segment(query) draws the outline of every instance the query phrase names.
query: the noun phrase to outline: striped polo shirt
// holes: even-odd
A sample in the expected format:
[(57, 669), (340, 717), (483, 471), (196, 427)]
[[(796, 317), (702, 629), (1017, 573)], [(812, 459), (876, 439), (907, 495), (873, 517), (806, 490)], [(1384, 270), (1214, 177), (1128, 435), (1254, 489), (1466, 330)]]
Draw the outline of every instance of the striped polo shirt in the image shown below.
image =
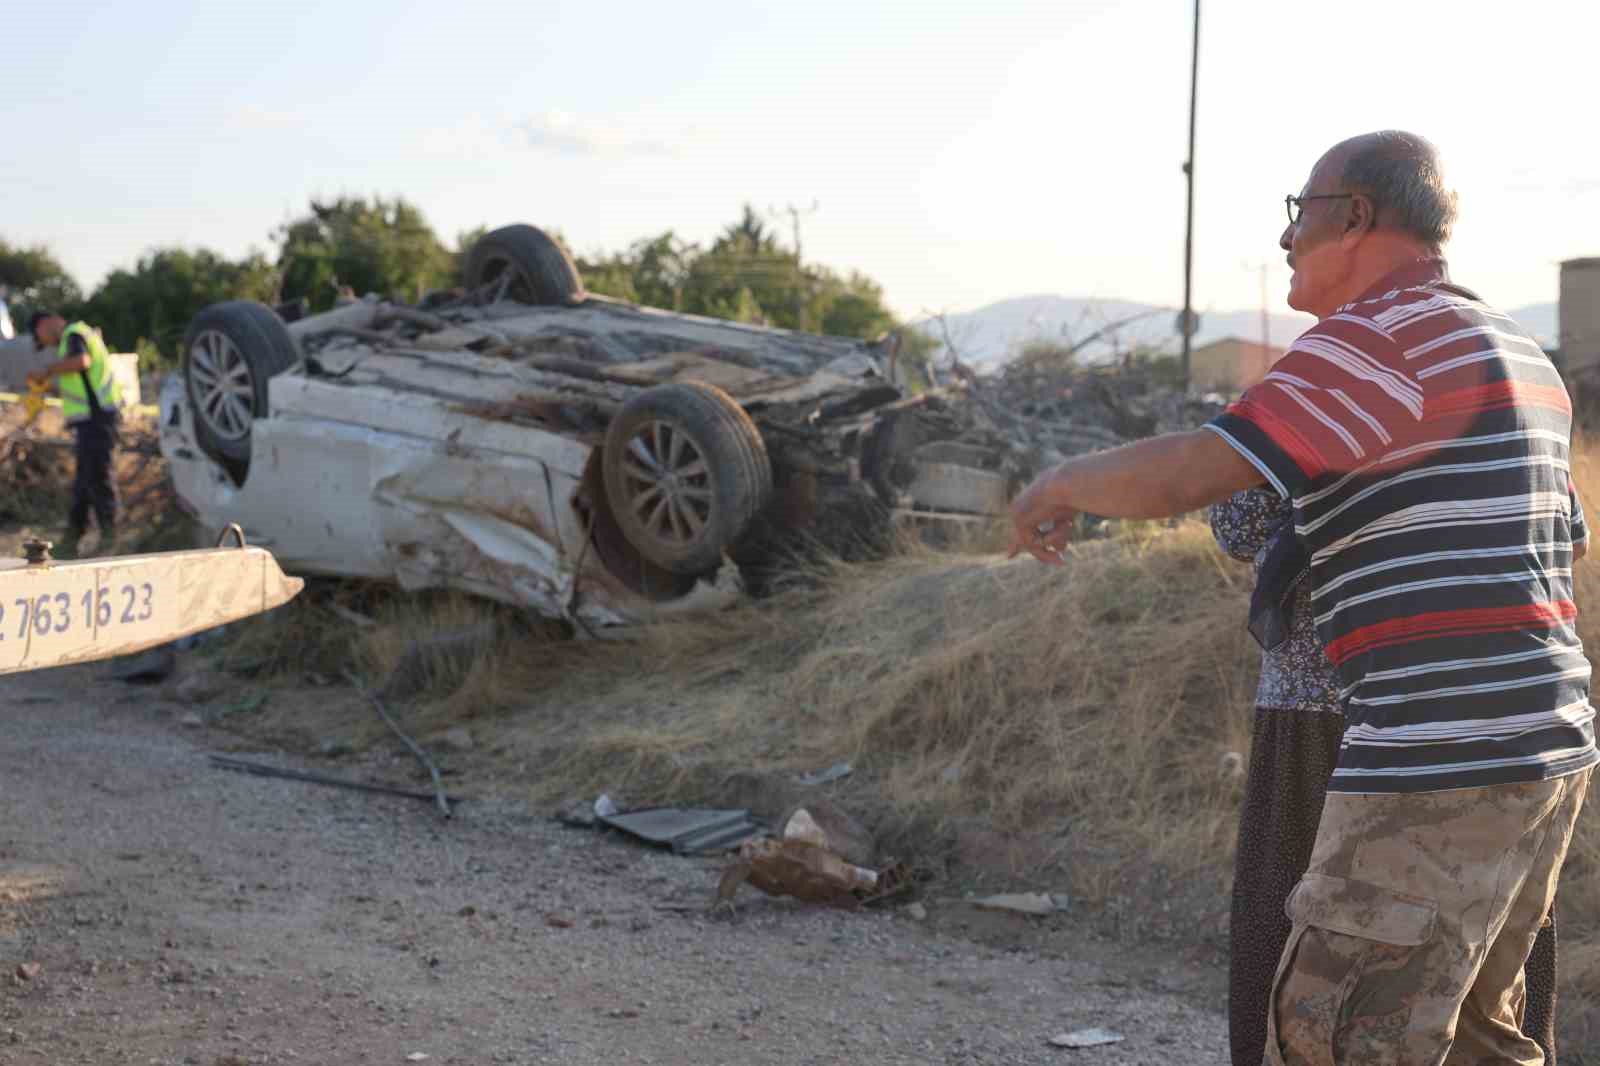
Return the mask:
[(1569, 470), (1571, 406), (1560, 376), (1535, 341), (1471, 292), (1450, 283), (1443, 260), (1423, 259), (1402, 268), (1303, 334), (1267, 376), (1208, 426), (1247, 459), (1294, 506), (1296, 531), (1311, 556), (1311, 604), (1327, 655), (1339, 672), (1347, 727), (1330, 790), (1351, 793), (1401, 793), (1544, 780), (1596, 764), (1588, 665), (1577, 633), (1572, 577), (1573, 543), (1587, 537)]

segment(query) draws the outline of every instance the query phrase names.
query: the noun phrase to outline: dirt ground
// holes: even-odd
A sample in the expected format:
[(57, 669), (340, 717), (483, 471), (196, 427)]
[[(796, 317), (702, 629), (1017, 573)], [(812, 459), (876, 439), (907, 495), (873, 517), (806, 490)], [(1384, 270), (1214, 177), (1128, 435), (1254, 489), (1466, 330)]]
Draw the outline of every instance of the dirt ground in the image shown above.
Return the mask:
[[(215, 769), (204, 754), (235, 746), (153, 690), (106, 679), (103, 665), (9, 676), (0, 690), (0, 1012), (0, 1064), (539, 1063), (1224, 1063), (1226, 1034), (1214, 972), (1095, 939), (1062, 919), (985, 918), (967, 905), (929, 895), (923, 922), (905, 905), (854, 914), (769, 899), (746, 888), (731, 920), (705, 914), (720, 863), (676, 857), (614, 837), (566, 827), (516, 801), (486, 795), (464, 802), (448, 822), (427, 804)], [(1123, 1042), (1080, 1050), (1054, 1049), (1050, 1036), (1093, 1026), (1123, 1034)], [(397, 750), (364, 770), (409, 785), (409, 757)], [(292, 766), (288, 756), (260, 751), (256, 757)]]

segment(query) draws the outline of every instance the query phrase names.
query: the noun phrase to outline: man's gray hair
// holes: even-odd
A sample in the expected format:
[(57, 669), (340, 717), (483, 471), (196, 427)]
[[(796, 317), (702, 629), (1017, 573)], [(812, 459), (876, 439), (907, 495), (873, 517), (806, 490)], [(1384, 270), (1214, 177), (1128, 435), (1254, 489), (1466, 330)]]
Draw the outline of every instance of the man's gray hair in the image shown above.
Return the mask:
[(1407, 233), (1438, 249), (1448, 242), (1457, 214), (1457, 193), (1445, 186), (1437, 148), (1423, 137), (1402, 131), (1386, 130), (1357, 138), (1345, 163), (1342, 179), (1343, 188), (1369, 197), (1375, 208), (1378, 223)]

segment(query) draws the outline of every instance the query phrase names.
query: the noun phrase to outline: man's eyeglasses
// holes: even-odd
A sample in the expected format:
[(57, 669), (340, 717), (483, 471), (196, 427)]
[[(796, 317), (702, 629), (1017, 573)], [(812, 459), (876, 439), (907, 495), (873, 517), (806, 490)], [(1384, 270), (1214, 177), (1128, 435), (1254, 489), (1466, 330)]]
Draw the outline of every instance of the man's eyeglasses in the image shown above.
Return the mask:
[(1298, 225), (1300, 220), (1304, 204), (1309, 201), (1327, 199), (1353, 199), (1356, 194), (1318, 194), (1320, 195), (1301, 196), (1289, 195), (1285, 197), (1286, 209), (1290, 225)]

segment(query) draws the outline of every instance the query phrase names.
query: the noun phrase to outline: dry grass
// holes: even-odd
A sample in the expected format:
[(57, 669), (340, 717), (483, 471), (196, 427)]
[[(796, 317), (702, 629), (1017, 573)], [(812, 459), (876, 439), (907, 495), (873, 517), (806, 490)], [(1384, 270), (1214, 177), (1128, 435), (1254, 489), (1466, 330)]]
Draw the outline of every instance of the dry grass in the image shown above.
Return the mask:
[[(642, 801), (727, 799), (734, 784), (753, 776), (776, 782), (844, 758), (856, 763), (857, 775), (834, 787), (903, 856), (968, 878), (973, 863), (1000, 864), (1006, 877), (1072, 889), (1082, 899), (1136, 917), (1180, 903), (1167, 931), (1214, 944), (1224, 916), (1241, 787), (1230, 753), (1246, 757), (1259, 653), (1243, 628), (1250, 572), (1217, 552), (1203, 523), (1125, 524), (1110, 538), (1075, 544), (1063, 569), (999, 560), (982, 530), (956, 551), (908, 547), (884, 562), (818, 564), (788, 591), (720, 615), (642, 629), (626, 642), (571, 641), (497, 608), (448, 596), (363, 603), (381, 626), (355, 635), (338, 630), (341, 652), (374, 679), (394, 670), (415, 640), (427, 634), (493, 622), (496, 634), (474, 655), (451, 655), (427, 669), (405, 710), (420, 735), (468, 719), (513, 786), (541, 803), (609, 791)], [(1600, 828), (1586, 815), (1569, 859), (1562, 895), (1562, 1017), (1570, 1059), (1600, 1027), (1600, 915)], [(1578, 590), (1586, 644), (1600, 646), (1600, 564), (1580, 566)], [(1574, 469), (1584, 499), (1600, 510), (1600, 448), (1579, 450)], [(277, 648), (315, 648), (318, 637), (304, 631), (258, 638)]]
[(701, 799), (730, 773), (779, 776), (849, 758), (858, 767), (857, 796), (878, 828), (936, 865), (963, 830), (978, 826), (1005, 839), (1034, 840), (1016, 874), (1067, 877), (1082, 895), (1105, 896), (1132, 866), (1205, 876), (1214, 896), (1231, 850), (1239, 785), (1227, 755), (1246, 751), (1257, 656), (1242, 628), (1248, 574), (1219, 555), (1203, 525), (1190, 522), (1170, 530), (1144, 526), (1073, 547), (1068, 567), (1053, 571), (1028, 562), (909, 549), (886, 562), (822, 566), (807, 586), (720, 616), (646, 629), (630, 645), (549, 645), (502, 667), (538, 706), (506, 721), (501, 738), (531, 762), (540, 799), (610, 788), (652, 799)]
[[(1563, 874), (1558, 913), (1560, 941), (1558, 967), (1561, 999), (1559, 1016), (1564, 1044), (1560, 1058), (1580, 1063), (1586, 1061), (1579, 1049), (1600, 1046), (1600, 889), (1596, 888), (1595, 874), (1600, 871), (1600, 820), (1592, 792), (1590, 804), (1581, 816)], [(1600, 551), (1600, 537), (1596, 537), (1589, 557), (1575, 568), (1576, 597), (1580, 611), (1578, 627), (1592, 662), (1600, 643)], [(1600, 441), (1574, 447), (1573, 475), (1592, 530), (1600, 515)]]

